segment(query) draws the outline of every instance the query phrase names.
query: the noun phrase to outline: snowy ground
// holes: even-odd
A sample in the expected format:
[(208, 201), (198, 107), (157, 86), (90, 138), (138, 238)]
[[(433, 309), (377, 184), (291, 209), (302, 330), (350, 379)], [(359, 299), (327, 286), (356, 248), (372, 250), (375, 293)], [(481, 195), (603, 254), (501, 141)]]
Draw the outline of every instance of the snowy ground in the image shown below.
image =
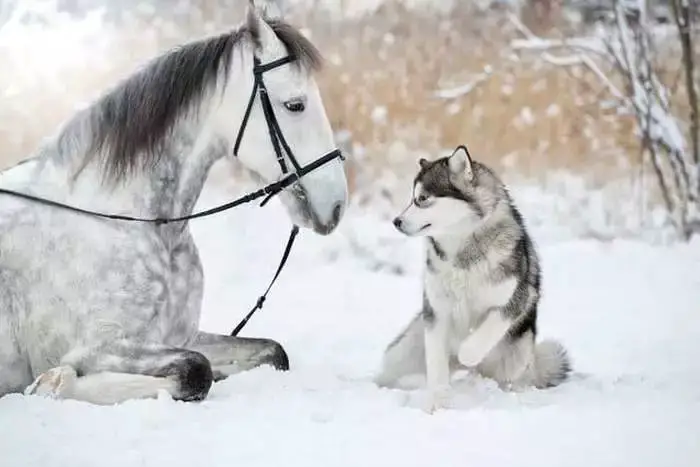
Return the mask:
[[(552, 390), (515, 394), (502, 392), (486, 381), (462, 376), (451, 408), (429, 415), (415, 408), (413, 392), (377, 389), (369, 380), (385, 345), (419, 307), (421, 251), (418, 242), (402, 240), (384, 223), (353, 213), (338, 234), (323, 239), (306, 232), (264, 310), (253, 319), (243, 334), (270, 336), (283, 342), (291, 355), (292, 370), (284, 374), (261, 368), (215, 384), (207, 401), (196, 404), (179, 403), (165, 398), (106, 407), (14, 395), (0, 399), (0, 467), (223, 466), (365, 466), (538, 466), (636, 466), (698, 466), (700, 457), (700, 244), (657, 246), (631, 241), (599, 242), (548, 238), (546, 224), (536, 229), (544, 265), (544, 298), (541, 310), (541, 335), (560, 338), (570, 349), (577, 372), (572, 381)], [(193, 223), (204, 260), (207, 277), (204, 329), (226, 333), (236, 324), (267, 283), (276, 266), (289, 226), (280, 207), (271, 202), (264, 210), (252, 207)], [(362, 241), (379, 251), (395, 248), (393, 260), (406, 271), (402, 276), (385, 270), (372, 271), (348, 251), (347, 235), (352, 228)], [(200, 207), (209, 206), (230, 196), (220, 189), (207, 189)], [(381, 250), (381, 239), (394, 242)]]

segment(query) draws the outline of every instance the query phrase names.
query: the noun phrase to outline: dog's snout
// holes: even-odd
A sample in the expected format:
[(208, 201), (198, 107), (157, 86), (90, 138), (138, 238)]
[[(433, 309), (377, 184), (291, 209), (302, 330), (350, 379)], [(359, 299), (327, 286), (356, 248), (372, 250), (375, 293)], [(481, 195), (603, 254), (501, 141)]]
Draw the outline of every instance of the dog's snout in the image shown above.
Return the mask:
[(402, 219), (399, 217), (395, 217), (393, 221), (393, 225), (398, 229), (400, 229), (402, 225)]

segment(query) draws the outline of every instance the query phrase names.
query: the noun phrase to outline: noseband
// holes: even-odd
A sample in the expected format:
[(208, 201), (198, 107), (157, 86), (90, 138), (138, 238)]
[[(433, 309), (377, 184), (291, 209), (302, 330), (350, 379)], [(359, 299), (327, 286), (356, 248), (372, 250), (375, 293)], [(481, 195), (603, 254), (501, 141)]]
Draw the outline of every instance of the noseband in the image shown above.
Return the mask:
[[(28, 194), (0, 188), (0, 193), (81, 214), (114, 220), (148, 223), (162, 225), (177, 222), (182, 222), (219, 213), (250, 202), (265, 196), (260, 206), (266, 204), (271, 198), (299, 180), (304, 176), (337, 158), (341, 160), (345, 159), (341, 151), (337, 148), (304, 166), (299, 164), (283, 135), (273, 109), (263, 78), (264, 73), (294, 61), (294, 57), (290, 55), (262, 65), (258, 58), (254, 56), (254, 84), (242, 122), (238, 132), (232, 155), (237, 156), (244, 132), (247, 125), (256, 95), (259, 95), (270, 137), (283, 176), (278, 181), (271, 183), (260, 189), (224, 204), (185, 216), (170, 218), (144, 218), (113, 214), (109, 214), (88, 210)], [(256, 311), (262, 308), (267, 295), (285, 265), (299, 230), (298, 225), (293, 225), (281, 260), (277, 270), (265, 292), (258, 299), (255, 306), (229, 335), (236, 336)], [(282, 149), (286, 152), (294, 170), (289, 172)]]

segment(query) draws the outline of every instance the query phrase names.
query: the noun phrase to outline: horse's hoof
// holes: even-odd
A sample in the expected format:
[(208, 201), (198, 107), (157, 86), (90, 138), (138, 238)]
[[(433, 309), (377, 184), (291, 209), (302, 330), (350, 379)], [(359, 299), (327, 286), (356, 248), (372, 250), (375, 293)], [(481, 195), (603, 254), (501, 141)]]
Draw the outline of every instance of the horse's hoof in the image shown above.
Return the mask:
[(24, 395), (36, 395), (53, 398), (60, 398), (66, 394), (72, 387), (77, 377), (76, 371), (71, 366), (62, 366), (53, 368), (38, 376), (32, 384), (25, 389)]

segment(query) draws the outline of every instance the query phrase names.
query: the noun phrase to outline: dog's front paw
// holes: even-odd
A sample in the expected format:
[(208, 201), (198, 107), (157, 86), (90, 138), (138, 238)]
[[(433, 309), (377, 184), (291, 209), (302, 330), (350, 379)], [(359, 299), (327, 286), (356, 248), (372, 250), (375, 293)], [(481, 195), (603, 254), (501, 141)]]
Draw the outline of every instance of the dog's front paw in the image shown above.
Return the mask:
[(449, 408), (451, 399), (451, 387), (438, 387), (440, 388), (427, 389), (422, 395), (419, 405), (422, 411), (431, 415), (440, 410)]
[(38, 395), (53, 398), (62, 398), (66, 393), (72, 389), (74, 383), (77, 378), (77, 372), (70, 366), (61, 366), (55, 367), (38, 376), (33, 383), (26, 388), (24, 392), (25, 395)]
[(475, 367), (483, 360), (486, 355), (483, 343), (478, 339), (473, 336), (470, 336), (463, 341), (458, 350), (458, 359), (461, 364), (467, 367)]

